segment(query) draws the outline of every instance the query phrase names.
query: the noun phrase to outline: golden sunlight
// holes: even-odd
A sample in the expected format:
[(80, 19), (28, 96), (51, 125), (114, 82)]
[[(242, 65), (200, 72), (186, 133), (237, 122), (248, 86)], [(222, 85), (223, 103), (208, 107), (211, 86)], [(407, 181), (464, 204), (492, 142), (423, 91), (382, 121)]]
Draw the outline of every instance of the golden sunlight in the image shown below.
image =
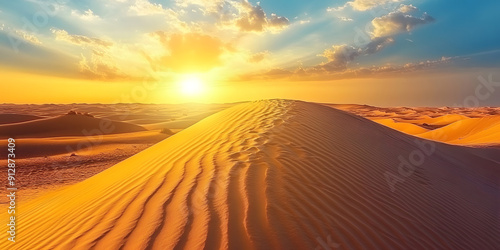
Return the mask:
[(180, 89), (183, 94), (191, 96), (198, 95), (204, 92), (205, 90), (205, 85), (202, 79), (197, 76), (193, 75), (189, 75), (180, 80)]

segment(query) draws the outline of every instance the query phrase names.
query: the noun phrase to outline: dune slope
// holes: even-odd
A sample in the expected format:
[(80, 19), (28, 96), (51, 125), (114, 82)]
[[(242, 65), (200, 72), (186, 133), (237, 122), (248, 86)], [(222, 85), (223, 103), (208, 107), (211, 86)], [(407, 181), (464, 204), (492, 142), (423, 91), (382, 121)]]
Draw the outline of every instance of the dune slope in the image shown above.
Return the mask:
[[(237, 105), (211, 116), (146, 150), (85, 181), (36, 199), (19, 207), (18, 232), (15, 245), (2, 239), (0, 249), (244, 249), (387, 249), (391, 248), (404, 249), (493, 249), (499, 245), (499, 189), (498, 185), (500, 158), (498, 152), (428, 142), (398, 132), (360, 117), (321, 105), (296, 101), (270, 100)], [(424, 161), (391, 188), (386, 178), (388, 174), (397, 175), (401, 160), (423, 150), (417, 145), (425, 145), (433, 151), (424, 157)]]
[(464, 119), (453, 123), (447, 126), (435, 130), (420, 134), (418, 136), (423, 138), (445, 142), (453, 144), (476, 145), (496, 145), (500, 144), (500, 121), (500, 116), (487, 116), (489, 117)]
[(62, 116), (54, 117), (12, 124), (0, 125), (0, 138), (5, 138), (10, 137), (17, 138), (40, 137), (80, 136), (86, 136), (123, 133), (143, 131), (147, 130), (140, 126), (123, 122), (114, 121), (90, 117), (82, 115), (64, 115)]
[(0, 112), (0, 125), (12, 123), (24, 122), (38, 119), (42, 119), (43, 117), (33, 115), (17, 114), (11, 114), (5, 113), (7, 114), (1, 114)]

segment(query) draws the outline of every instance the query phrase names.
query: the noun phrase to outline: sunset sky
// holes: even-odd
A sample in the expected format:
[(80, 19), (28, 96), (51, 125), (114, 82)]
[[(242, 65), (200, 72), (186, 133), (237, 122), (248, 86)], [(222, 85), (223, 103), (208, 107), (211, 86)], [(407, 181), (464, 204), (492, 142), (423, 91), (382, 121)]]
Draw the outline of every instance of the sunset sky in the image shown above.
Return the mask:
[(221, 0), (173, 0), (169, 1), (137, 0), (82, 1), (54, 0), (0, 1), (0, 103), (91, 103), (142, 102), (147, 103), (230, 102), (272, 98), (283, 98), (332, 103), (354, 103), (387, 106), (475, 106), (500, 106), (500, 2), (492, 0), (477, 1), (393, 0), (315, 1), (291, 0), (235, 1)]

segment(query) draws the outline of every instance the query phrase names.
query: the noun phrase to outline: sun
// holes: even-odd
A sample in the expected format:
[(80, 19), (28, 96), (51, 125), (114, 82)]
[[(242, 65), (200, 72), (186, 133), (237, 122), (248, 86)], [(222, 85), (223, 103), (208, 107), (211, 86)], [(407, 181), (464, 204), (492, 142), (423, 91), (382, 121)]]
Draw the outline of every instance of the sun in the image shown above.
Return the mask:
[(184, 77), (180, 82), (180, 88), (181, 92), (185, 95), (191, 96), (198, 95), (204, 92), (205, 88), (204, 83), (201, 78), (198, 77), (198, 76), (191, 75)]

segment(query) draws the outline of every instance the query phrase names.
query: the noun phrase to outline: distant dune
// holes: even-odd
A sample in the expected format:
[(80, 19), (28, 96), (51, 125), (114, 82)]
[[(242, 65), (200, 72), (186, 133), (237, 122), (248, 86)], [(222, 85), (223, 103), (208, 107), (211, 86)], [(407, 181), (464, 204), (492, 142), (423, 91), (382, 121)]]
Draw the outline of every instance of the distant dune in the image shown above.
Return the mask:
[[(168, 136), (157, 131), (142, 131), (140, 132), (136, 132), (124, 134), (118, 134), (86, 136), (61, 137), (47, 138), (16, 138), (16, 157), (19, 159), (23, 159), (37, 157), (44, 157), (58, 155), (69, 155), (72, 153), (79, 154), (92, 152), (95, 154), (100, 153), (104, 150), (118, 148), (122, 145), (141, 144), (146, 144), (155, 143), (160, 141)], [(0, 151), (7, 151), (7, 143), (0, 143)], [(0, 155), (0, 160), (8, 158), (6, 154), (4, 155)], [(0, 140), (0, 142), (6, 142), (5, 138), (4, 140)]]
[(0, 139), (9, 137), (20, 138), (47, 137), (78, 136), (82, 136), (100, 134), (115, 134), (132, 132), (145, 131), (146, 129), (140, 126), (123, 122), (114, 121), (95, 118), (83, 115), (64, 115), (62, 116), (54, 117), (18, 123), (10, 124), (0, 125)]
[[(14, 245), (4, 237), (0, 243), (0, 249), (277, 249), (320, 249), (325, 246), (335, 249), (494, 249), (500, 245), (499, 204), (500, 155), (498, 150), (460, 147), (415, 138), (349, 113), (321, 105), (297, 101), (271, 100), (241, 104), (213, 115), (95, 176), (75, 185), (48, 194), (19, 206), (17, 241)], [(3, 210), (1, 216), (5, 221), (8, 215)]]
[(423, 119), (408, 121), (412, 123), (426, 124), (438, 126), (443, 126), (448, 125), (454, 122), (466, 119), (469, 119), (469, 117), (463, 115), (451, 114), (448, 114), (444, 115), (432, 118), (430, 117)]
[(450, 124), (448, 126), (424, 133), (419, 135), (420, 137), (440, 141), (456, 144), (488, 145), (492, 144), (495, 145), (500, 144), (500, 114), (495, 116), (492, 116), (480, 118), (469, 118), (460, 120)]
[(0, 114), (0, 125), (5, 124), (13, 123), (24, 122), (38, 119), (42, 119), (43, 117), (33, 115), (17, 114)]
[(394, 119), (375, 119), (374, 121), (380, 124), (390, 127), (399, 131), (405, 133), (413, 135), (421, 134), (427, 132), (428, 130), (424, 128), (414, 124), (394, 121)]
[(352, 105), (322, 104), (339, 109), (370, 119), (378, 123), (404, 133), (436, 141), (452, 144), (478, 147), (500, 147), (500, 108), (489, 107), (467, 108), (452, 108), (448, 107), (436, 108), (427, 108), (423, 107), (413, 108), (405, 107), (387, 108), (383, 108), (364, 105)]

